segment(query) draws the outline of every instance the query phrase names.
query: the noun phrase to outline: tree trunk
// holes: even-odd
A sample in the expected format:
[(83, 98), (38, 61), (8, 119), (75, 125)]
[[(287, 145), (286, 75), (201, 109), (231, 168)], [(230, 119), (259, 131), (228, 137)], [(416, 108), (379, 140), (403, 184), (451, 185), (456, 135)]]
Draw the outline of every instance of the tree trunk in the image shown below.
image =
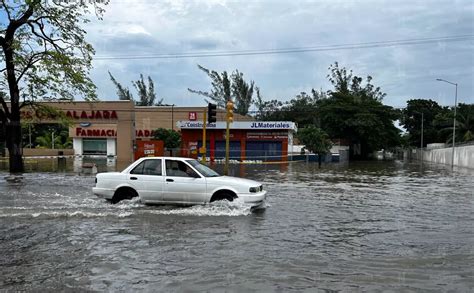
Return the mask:
[(6, 131), (6, 138), (7, 138), (6, 142), (9, 153), (9, 169), (10, 173), (21, 173), (24, 171), (23, 158), (22, 137), (20, 121), (13, 121), (7, 124)]
[(321, 168), (322, 159), (321, 154), (322, 153), (318, 153), (318, 167)]

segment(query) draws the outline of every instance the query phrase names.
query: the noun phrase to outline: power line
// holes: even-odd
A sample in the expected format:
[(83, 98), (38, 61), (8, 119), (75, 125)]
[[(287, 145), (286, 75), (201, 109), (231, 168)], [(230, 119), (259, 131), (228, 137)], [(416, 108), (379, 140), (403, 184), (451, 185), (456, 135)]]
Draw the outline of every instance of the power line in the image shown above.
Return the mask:
[(94, 60), (114, 60), (121, 59), (125, 60), (144, 59), (198, 58), (213, 57), (240, 56), (267, 55), (312, 52), (330, 51), (359, 49), (385, 47), (389, 47), (424, 44), (443, 42), (449, 42), (462, 41), (474, 39), (474, 35), (461, 35), (457, 36), (436, 37), (426, 38), (422, 38), (386, 41), (370, 42), (349, 44), (329, 45), (323, 45), (307, 47), (284, 48), (276, 49), (245, 50), (233, 51), (196, 52), (182, 53), (155, 54), (145, 55), (128, 55), (106, 56), (100, 56), (94, 57)]

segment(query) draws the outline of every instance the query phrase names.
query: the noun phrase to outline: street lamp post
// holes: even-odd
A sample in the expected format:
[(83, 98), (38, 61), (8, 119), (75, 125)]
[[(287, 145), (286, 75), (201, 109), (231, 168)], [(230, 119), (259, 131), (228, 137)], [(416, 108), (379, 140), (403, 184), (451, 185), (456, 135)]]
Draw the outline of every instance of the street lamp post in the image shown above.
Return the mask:
[(422, 119), (421, 124), (421, 163), (423, 164), (424, 157), (423, 156), (423, 143), (424, 127), (424, 114), (422, 111), (421, 116), (421, 121)]
[(457, 88), (458, 84), (442, 79), (438, 78), (437, 81), (440, 81), (448, 83), (455, 86), (455, 96), (454, 109), (453, 128), (453, 133), (452, 152), (452, 170), (454, 167), (454, 161), (455, 143), (455, 139), (456, 121), (456, 117), (457, 99)]

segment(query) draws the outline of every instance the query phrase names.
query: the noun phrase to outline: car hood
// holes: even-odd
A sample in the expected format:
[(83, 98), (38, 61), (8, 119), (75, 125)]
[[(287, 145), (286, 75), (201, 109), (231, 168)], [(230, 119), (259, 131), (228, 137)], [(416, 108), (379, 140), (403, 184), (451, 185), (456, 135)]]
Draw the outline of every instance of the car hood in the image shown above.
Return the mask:
[(262, 184), (258, 182), (253, 180), (243, 178), (228, 176), (220, 176), (218, 177), (208, 177), (206, 178), (208, 183), (219, 184), (234, 186), (234, 185), (239, 186), (255, 187), (260, 185)]

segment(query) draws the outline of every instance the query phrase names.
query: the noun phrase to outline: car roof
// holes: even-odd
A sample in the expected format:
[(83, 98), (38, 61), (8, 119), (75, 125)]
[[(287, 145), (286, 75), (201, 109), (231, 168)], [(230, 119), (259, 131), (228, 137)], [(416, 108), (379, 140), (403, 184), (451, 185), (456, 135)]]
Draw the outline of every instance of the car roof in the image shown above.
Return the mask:
[(138, 160), (151, 159), (167, 159), (184, 160), (195, 160), (194, 158), (184, 157), (170, 157), (160, 156), (157, 156), (153, 157), (143, 157)]

